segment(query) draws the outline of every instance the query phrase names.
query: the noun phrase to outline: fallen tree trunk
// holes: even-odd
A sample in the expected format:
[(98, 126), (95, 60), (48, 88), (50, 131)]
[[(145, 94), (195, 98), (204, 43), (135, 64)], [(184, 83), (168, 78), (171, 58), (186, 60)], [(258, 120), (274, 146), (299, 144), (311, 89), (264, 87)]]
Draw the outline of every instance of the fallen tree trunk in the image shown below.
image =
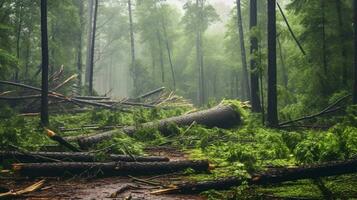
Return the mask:
[(75, 96), (74, 98), (78, 99), (87, 100), (110, 100), (110, 97), (95, 96)]
[(249, 179), (244, 179), (236, 177), (231, 177), (223, 179), (212, 181), (201, 182), (195, 183), (185, 183), (178, 185), (174, 186), (171, 188), (155, 191), (152, 194), (176, 193), (197, 193), (212, 189), (219, 190), (226, 190), (232, 187), (240, 186), (244, 183), (248, 183), (248, 185), (261, 185), (281, 183), (287, 181), (293, 181), (301, 179), (313, 179), (322, 177), (333, 176), (352, 173), (357, 173), (357, 159), (355, 160), (351, 160), (335, 162), (324, 163), (320, 165), (316, 165), (304, 166), (296, 168), (287, 168), (279, 169), (273, 172), (267, 172), (263, 174), (253, 176)]
[(237, 125), (241, 124), (241, 118), (239, 113), (233, 109), (233, 107), (229, 105), (220, 105), (210, 109), (188, 114), (186, 115), (178, 116), (160, 120), (157, 122), (150, 122), (142, 124), (140, 127), (130, 126), (124, 128), (120, 131), (116, 130), (102, 133), (91, 136), (81, 137), (78, 138), (78, 142), (81, 148), (85, 149), (98, 143), (104, 140), (110, 139), (117, 134), (121, 134), (123, 132), (130, 136), (134, 135), (137, 130), (141, 128), (156, 128), (164, 135), (170, 134), (170, 131), (168, 129), (168, 125), (173, 124), (180, 126), (188, 126), (195, 122), (198, 124), (203, 125), (209, 127), (230, 128)]
[(34, 177), (52, 177), (74, 175), (104, 176), (117, 176), (134, 174), (136, 175), (140, 175), (163, 174), (176, 172), (184, 170), (190, 168), (196, 171), (209, 171), (209, 165), (208, 161), (184, 161), (162, 162), (120, 162), (100, 163), (96, 162), (92, 163), (84, 162), (72, 162), (50, 163), (27, 163), (13, 164), (13, 171), (17, 174), (21, 176)]
[[(26, 153), (15, 151), (0, 151), (0, 161), (10, 159), (14, 159), (20, 162), (24, 163), (29, 162), (52, 162), (53, 160), (71, 162), (94, 162), (98, 160), (96, 155), (94, 153), (80, 152), (26, 152)], [(170, 158), (158, 156), (136, 156), (122, 155), (110, 154), (108, 156), (108, 160), (111, 161), (135, 162), (168, 162)]]

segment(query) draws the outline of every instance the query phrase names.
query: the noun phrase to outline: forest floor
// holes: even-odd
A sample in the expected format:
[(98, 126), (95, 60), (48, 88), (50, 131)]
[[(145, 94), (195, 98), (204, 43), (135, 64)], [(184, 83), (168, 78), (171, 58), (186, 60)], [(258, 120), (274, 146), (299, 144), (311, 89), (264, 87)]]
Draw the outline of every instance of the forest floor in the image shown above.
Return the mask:
[[(82, 199), (86, 200), (93, 199), (121, 199), (144, 200), (201, 200), (206, 199), (199, 195), (177, 195), (173, 194), (169, 195), (161, 195), (159, 196), (150, 194), (151, 191), (159, 189), (160, 186), (167, 185), (174, 183), (187, 181), (189, 179), (183, 174), (166, 174), (168, 175), (150, 176), (144, 176), (134, 177), (143, 180), (147, 180), (156, 184), (159, 186), (136, 181), (130, 177), (91, 178), (84, 178), (58, 179), (51, 178), (46, 180), (46, 182), (42, 189), (38, 191), (23, 195), (21, 199), (38, 200), (67, 200)], [(188, 155), (174, 148), (166, 147), (162, 148), (151, 148), (147, 150), (147, 154), (150, 155), (165, 156), (169, 158), (173, 161), (178, 160), (187, 160)], [(19, 190), (28, 186), (39, 180), (35, 180), (21, 179), (17, 180), (13, 179), (5, 180), (0, 180), (0, 185), (7, 188), (11, 188), (15, 190)], [(132, 185), (139, 188), (132, 188), (120, 194), (115, 198), (109, 197), (121, 187), (126, 185)]]
[[(169, 136), (164, 136), (156, 129), (145, 129), (138, 131), (132, 138), (124, 134), (120, 134), (111, 140), (100, 143), (91, 151), (99, 151), (98, 160), (103, 159), (103, 154), (108, 153), (134, 155), (155, 155), (166, 156), (173, 160), (207, 160), (216, 167), (208, 173), (199, 173), (189, 169), (179, 173), (156, 176), (151, 176), (117, 177), (99, 178), (95, 177), (47, 178), (43, 187), (38, 191), (23, 195), (22, 199), (114, 199), (109, 196), (124, 185), (132, 185), (139, 188), (131, 189), (120, 194), (116, 199), (198, 199), (220, 200), (225, 199), (357, 199), (357, 174), (321, 178), (322, 185), (317, 183), (313, 180), (300, 180), (271, 185), (255, 187), (244, 185), (225, 191), (209, 191), (196, 195), (160, 195), (156, 196), (149, 194), (163, 186), (190, 181), (199, 181), (212, 180), (229, 176), (248, 177), (253, 173), (263, 172), (271, 168), (278, 168), (298, 165), (356, 158), (357, 152), (357, 108), (350, 108), (344, 113), (319, 120), (310, 121), (310, 123), (328, 125), (329, 129), (293, 129), (289, 130), (269, 129), (261, 124), (261, 118), (250, 113), (246, 110), (240, 110), (244, 124), (232, 129), (207, 128), (196, 124), (188, 127), (169, 127), (173, 134)], [(98, 133), (98, 130), (89, 130), (88, 125), (99, 127), (114, 125), (127, 126), (163, 119), (184, 114), (191, 111), (193, 107), (187, 108), (179, 108), (166, 109), (134, 109), (130, 112), (114, 112), (106, 110), (94, 110), (86, 113), (51, 115), (51, 129), (63, 136), (73, 136), (87, 134)], [(39, 126), (38, 118), (20, 116), (10, 111), (1, 113), (4, 120), (0, 120), (0, 143), (2, 147), (16, 147), (29, 151), (50, 151), (43, 146), (56, 146), (57, 144), (49, 139)], [(0, 188), (6, 188), (17, 191), (42, 179), (30, 179), (15, 177), (4, 177), (0, 176)], [(0, 169), (7, 169), (8, 163), (0, 163)], [(150, 184), (139, 182), (135, 178), (142, 180), (150, 180)], [(109, 147), (110, 152), (99, 152)], [(70, 131), (63, 130), (76, 128), (80, 130)]]

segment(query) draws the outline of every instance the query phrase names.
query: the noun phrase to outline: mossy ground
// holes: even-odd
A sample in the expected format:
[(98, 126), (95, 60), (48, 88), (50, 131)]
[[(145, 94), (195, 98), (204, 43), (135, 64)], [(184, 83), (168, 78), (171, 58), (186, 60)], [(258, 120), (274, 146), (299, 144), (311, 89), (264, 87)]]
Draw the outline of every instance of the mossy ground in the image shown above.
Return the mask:
[[(352, 107), (345, 117), (336, 117), (336, 125), (326, 131), (306, 130), (296, 130), (292, 131), (272, 129), (264, 127), (259, 116), (251, 114), (248, 110), (243, 109), (241, 102), (225, 101), (224, 103), (233, 104), (235, 109), (242, 114), (244, 121), (243, 125), (230, 130), (225, 130), (216, 128), (208, 129), (199, 125), (193, 125), (189, 127), (179, 127), (172, 125), (171, 129), (173, 134), (167, 137), (162, 136), (157, 130), (149, 129), (142, 129), (131, 138), (123, 134), (116, 137), (112, 140), (97, 145), (96, 150), (110, 147), (111, 152), (126, 154), (145, 154), (144, 148), (148, 146), (158, 146), (169, 145), (188, 153), (191, 159), (209, 159), (215, 167), (211, 174), (196, 174), (189, 170), (185, 171), (191, 180), (208, 180), (233, 175), (248, 178), (250, 173), (263, 171), (268, 167), (281, 167), (306, 163), (319, 162), (340, 159), (347, 159), (355, 156), (357, 152), (357, 133), (355, 111)], [(58, 127), (79, 128), (89, 124), (99, 126), (118, 125), (122, 126), (133, 125), (179, 115), (189, 112), (191, 108), (158, 109), (135, 109), (128, 113), (100, 110), (77, 114), (51, 116), (51, 128), (63, 136), (68, 136), (93, 133), (98, 131), (92, 131), (85, 129), (69, 132), (60, 132)], [(15, 146), (28, 150), (40, 150), (43, 145), (55, 145), (55, 143), (47, 138), (40, 127), (38, 118), (21, 117), (9, 109), (8, 114), (2, 114), (0, 124), (0, 130), (1, 148), (8, 149)], [(251, 187), (243, 186), (224, 192), (210, 191), (203, 193), (210, 199), (253, 199), (269, 197), (284, 198), (298, 198), (319, 199), (324, 197), (321, 191), (312, 180), (301, 180), (263, 187)], [(324, 178), (323, 182), (335, 197), (346, 199), (351, 198), (357, 198), (357, 175), (347, 175), (343, 176)]]

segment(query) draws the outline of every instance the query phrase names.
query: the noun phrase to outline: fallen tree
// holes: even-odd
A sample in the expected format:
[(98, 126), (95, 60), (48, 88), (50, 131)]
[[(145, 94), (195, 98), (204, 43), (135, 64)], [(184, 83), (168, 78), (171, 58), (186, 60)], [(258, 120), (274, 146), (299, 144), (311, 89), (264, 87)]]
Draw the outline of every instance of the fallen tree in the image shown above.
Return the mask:
[(181, 184), (165, 189), (152, 192), (154, 194), (177, 193), (197, 193), (212, 189), (219, 190), (226, 190), (246, 183), (249, 185), (263, 185), (281, 183), (287, 181), (293, 181), (301, 179), (313, 179), (322, 177), (333, 176), (352, 173), (357, 173), (357, 158), (356, 160), (352, 160), (333, 162), (324, 163), (319, 165), (313, 165), (305, 166), (294, 168), (288, 168), (276, 169), (276, 170), (253, 176), (249, 179), (245, 179), (237, 177), (230, 177), (218, 180), (201, 182), (195, 183), (185, 183)]
[(180, 116), (173, 117), (161, 120), (157, 122), (151, 122), (145, 123), (138, 127), (132, 126), (125, 127), (120, 131), (116, 130), (102, 133), (94, 135), (74, 138), (71, 139), (77, 139), (79, 144), (81, 148), (85, 149), (96, 144), (100, 142), (111, 138), (118, 134), (124, 133), (132, 137), (138, 129), (143, 128), (156, 128), (164, 135), (170, 134), (170, 131), (168, 129), (168, 125), (173, 124), (180, 126), (188, 126), (195, 122), (198, 124), (203, 125), (209, 127), (230, 128), (235, 126), (241, 124), (241, 118), (239, 113), (234, 109), (232, 105), (220, 105), (210, 109), (188, 114)]
[(107, 163), (93, 162), (69, 162), (47, 163), (25, 163), (13, 164), (12, 168), (15, 173), (21, 176), (30, 177), (57, 177), (78, 175), (101, 176), (117, 176), (134, 174), (137, 175), (163, 174), (176, 172), (184, 170), (190, 168), (196, 171), (209, 171), (209, 165), (208, 161), (204, 160), (198, 161), (183, 161), (161, 162), (111, 162)]
[[(0, 151), (0, 161), (11, 159), (24, 163), (29, 162), (49, 162), (56, 161), (77, 162), (94, 162), (98, 160), (98, 158), (95, 153), (81, 152), (30, 152), (8, 151)], [(109, 154), (107, 160), (112, 161), (135, 162), (168, 162), (170, 158), (158, 156), (133, 156), (125, 155)]]

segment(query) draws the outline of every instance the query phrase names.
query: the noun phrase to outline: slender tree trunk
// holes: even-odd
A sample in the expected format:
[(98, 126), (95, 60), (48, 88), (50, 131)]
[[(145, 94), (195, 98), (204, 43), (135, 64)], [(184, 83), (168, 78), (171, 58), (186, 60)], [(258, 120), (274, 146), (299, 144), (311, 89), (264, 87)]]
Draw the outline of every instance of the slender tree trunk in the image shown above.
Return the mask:
[(92, 38), (93, 22), (94, 4), (94, 0), (89, 0), (89, 5), (88, 3), (89, 9), (88, 7), (89, 12), (88, 29), (87, 47), (86, 67), (85, 80), (85, 85), (87, 86), (89, 85), (90, 67), (91, 48), (92, 44)]
[(48, 44), (47, 23), (47, 0), (41, 0), (41, 39), (42, 59), (42, 81), (41, 102), (41, 124), (46, 127), (49, 123), (48, 108), (48, 57)]
[(249, 94), (250, 93), (249, 78), (247, 66), (246, 52), (245, 48), (244, 33), (242, 21), (241, 5), (241, 1), (240, 0), (236, 0), (237, 12), (237, 23), (239, 35), (240, 42), (241, 56), (242, 60), (243, 76), (243, 88), (245, 101), (250, 99)]
[(354, 11), (353, 21), (354, 27), (353, 25), (354, 33), (354, 46), (355, 50), (354, 57), (354, 75), (353, 92), (353, 104), (357, 105), (357, 0), (354, 0), (353, 3), (353, 13)]
[[(16, 45), (16, 54), (18, 61), (20, 58), (20, 44), (21, 38), (22, 22), (22, 6), (21, 2), (20, 2), (18, 14), (18, 24), (17, 28)], [(19, 80), (19, 69), (16, 69), (15, 76), (14, 78), (16, 82)]]
[(98, 7), (98, 1), (100, 0), (95, 0), (94, 10), (93, 25), (91, 47), (90, 64), (89, 84), (89, 93), (92, 97), (94, 95), (93, 93), (93, 89), (94, 67), (94, 60), (95, 48), (96, 30), (97, 21)]
[(136, 66), (135, 59), (136, 61), (135, 54), (135, 42), (133, 26), (132, 9), (132, 5), (131, 0), (128, 0), (128, 4), (129, 22), (130, 35), (131, 49), (131, 67), (132, 75), (134, 86), (134, 92), (136, 95), (138, 91), (138, 87), (137, 72)]
[(267, 120), (268, 126), (273, 127), (277, 127), (278, 125), (277, 101), (277, 77), (276, 54), (276, 0), (268, 0), (268, 111)]
[(203, 105), (205, 102), (204, 80), (204, 71), (203, 60), (202, 41), (202, 33), (201, 26), (202, 14), (203, 2), (200, 0), (196, 0), (197, 14), (197, 18), (198, 24), (196, 25), (197, 29), (196, 38), (196, 52), (197, 56), (198, 72), (198, 101), (199, 105)]
[(325, 0), (321, 0), (322, 17), (322, 45), (323, 67), (325, 75), (327, 75), (327, 56), (326, 39), (326, 35), (325, 28), (326, 22), (325, 12), (326, 4)]
[[(254, 56), (258, 51), (258, 41), (257, 37), (253, 35), (250, 39), (251, 46), (250, 51), (250, 79), (251, 85), (250, 83), (251, 89), (250, 94), (251, 96), (252, 112), (256, 112), (258, 113), (262, 111), (259, 96), (259, 72), (257, 63)], [(250, 0), (250, 31), (252, 32), (253, 28), (257, 28), (257, 0)]]
[(279, 35), (277, 38), (279, 51), (280, 58), (281, 64), (281, 68), (283, 80), (283, 85), (286, 90), (288, 87), (288, 76), (286, 70), (285, 62), (283, 53), (282, 46)]
[(82, 84), (82, 65), (83, 67), (82, 58), (82, 31), (84, 26), (83, 21), (83, 1), (81, 0), (78, 1), (79, 10), (80, 28), (79, 32), (78, 33), (78, 39), (77, 56), (77, 66), (78, 80), (77, 84), (78, 90), (76, 91), (80, 94), (78, 95), (82, 94), (81, 88)]
[(166, 27), (164, 20), (163, 18), (162, 21), (162, 26), (164, 34), (166, 46), (168, 56), (171, 72), (173, 84), (173, 89), (176, 90), (176, 81), (174, 68), (172, 60), (172, 55), (168, 37)]
[(165, 76), (164, 63), (163, 56), (162, 41), (161, 36), (159, 31), (157, 29), (157, 37), (159, 48), (159, 57), (160, 61), (161, 75), (161, 80), (163, 84), (165, 81)]
[(343, 19), (341, 9), (341, 0), (336, 0), (336, 9), (338, 18), (338, 22), (340, 38), (340, 44), (342, 48), (341, 54), (342, 58), (342, 85), (346, 87), (347, 85), (347, 79), (348, 73), (347, 69), (348, 65), (347, 61), (347, 52), (345, 42), (345, 37)]

